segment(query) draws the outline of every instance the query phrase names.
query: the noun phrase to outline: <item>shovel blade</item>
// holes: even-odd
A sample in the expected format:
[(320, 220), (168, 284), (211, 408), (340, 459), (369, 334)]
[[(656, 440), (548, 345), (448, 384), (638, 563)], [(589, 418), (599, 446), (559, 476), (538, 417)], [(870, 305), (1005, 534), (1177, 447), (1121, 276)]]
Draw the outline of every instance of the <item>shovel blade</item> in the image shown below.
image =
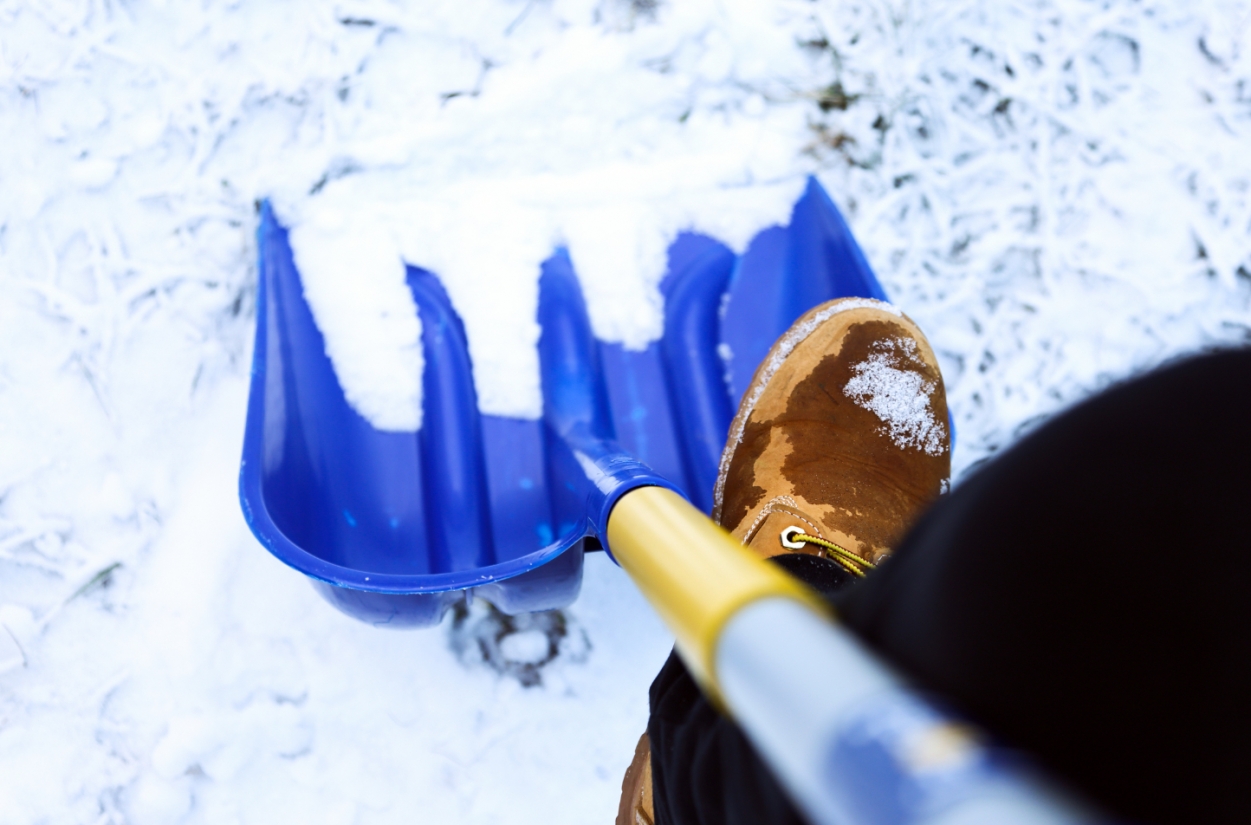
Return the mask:
[(387, 627), (427, 627), (474, 591), (510, 614), (570, 605), (580, 590), (583, 551), (597, 548), (614, 496), (635, 485), (656, 484), (676, 489), (708, 513), (720, 455), (735, 405), (768, 347), (803, 311), (825, 300), (851, 295), (885, 297), (834, 203), (812, 179), (786, 227), (764, 229), (741, 257), (710, 237), (684, 232), (673, 242), (661, 288), (665, 301), (664, 335), (640, 352), (593, 337), (573, 262), (560, 249), (542, 266), (539, 307), (544, 418), (534, 421), (480, 414), (463, 326), (435, 274), (410, 266), (407, 280), (422, 319), (424, 356), (422, 429), (414, 433), (383, 432), (373, 427), (347, 403), (304, 295), (286, 232), (266, 203), (260, 211), (257, 335), (240, 482), (242, 508), (255, 535), (279, 559), (307, 575), (332, 605), (361, 620)]
[(240, 482), (242, 508), (253, 532), (276, 557), (313, 579), (319, 592), (344, 613), (383, 627), (430, 626), (474, 588), (488, 588), (493, 600), (518, 612), (551, 609), (572, 603), (580, 587), (584, 522), (554, 522), (548, 489), (546, 436), (542, 422), (479, 415), (463, 327), (435, 276), (411, 267), (407, 279), (421, 315), (425, 355), (423, 427), (415, 433), (377, 431), (347, 403), (304, 295), (286, 231), (265, 204), (258, 231), (259, 269), (257, 333)]

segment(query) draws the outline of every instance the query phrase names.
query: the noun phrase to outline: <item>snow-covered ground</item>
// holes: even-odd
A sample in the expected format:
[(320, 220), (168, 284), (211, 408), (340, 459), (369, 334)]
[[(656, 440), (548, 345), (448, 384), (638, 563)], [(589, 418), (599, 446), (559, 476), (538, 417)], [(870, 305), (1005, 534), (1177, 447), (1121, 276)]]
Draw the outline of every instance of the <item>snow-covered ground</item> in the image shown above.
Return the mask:
[[(1184, 2), (779, 0), (566, 0), (148, 3), (113, 0), (11, 0), (0, 5), (0, 823), (165, 823), (608, 822), (646, 709), (646, 688), (669, 648), (666, 633), (620, 573), (598, 555), (589, 559), (583, 597), (559, 620), (505, 637), (503, 674), (464, 643), (483, 613), (423, 633), (382, 632), (341, 616), (250, 538), (234, 496), (255, 308), (254, 201), (268, 196), (294, 231), (300, 262), (331, 294), (359, 281), (356, 303), (318, 307), (341, 349), (332, 353), (350, 391), (361, 352), (390, 351), (394, 373), (416, 363), (411, 324), (368, 324), (401, 258), (439, 271), (468, 324), (483, 405), (496, 412), (535, 412), (534, 263), (567, 242), (584, 281), (598, 334), (637, 345), (656, 334), (663, 244), (679, 229), (697, 226), (736, 244), (785, 215), (806, 174), (815, 172), (844, 210), (889, 294), (926, 329), (942, 360), (960, 438), (955, 464), (961, 473), (1052, 412), (1112, 381), (1190, 350), (1251, 339), (1251, 4), (1218, 0)], [(412, 426), (413, 385), (355, 399), (390, 426)], [(562, 636), (562, 655), (535, 669), (542, 632)]]

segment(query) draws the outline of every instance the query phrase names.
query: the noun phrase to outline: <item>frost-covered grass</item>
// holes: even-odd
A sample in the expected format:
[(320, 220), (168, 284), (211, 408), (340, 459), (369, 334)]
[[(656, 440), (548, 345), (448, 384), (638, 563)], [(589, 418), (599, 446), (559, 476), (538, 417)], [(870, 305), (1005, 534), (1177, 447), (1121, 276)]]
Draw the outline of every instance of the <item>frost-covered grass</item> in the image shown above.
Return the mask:
[(1251, 140), (1251, 6), (1245, 3), (1041, 2), (1007, 4), (958, 2), (898, 4), (820, 3), (806, 39), (835, 66), (810, 150), (820, 159), (825, 183), (850, 213), (853, 229), (892, 297), (921, 324), (940, 355), (961, 443), (955, 457), (958, 472), (1006, 445), (1038, 419), (1116, 379), (1190, 350), (1251, 339), (1251, 163), (1245, 148)]
[[(270, 196), (323, 279), (369, 278), (356, 231), (375, 231), (369, 253), (435, 268), (467, 320), (484, 404), (497, 411), (533, 412), (534, 265), (557, 241), (570, 244), (600, 335), (637, 344), (656, 333), (658, 260), (672, 231), (696, 225), (737, 244), (779, 218), (812, 171), (841, 205), (891, 296), (924, 327), (941, 358), (960, 437), (956, 466), (966, 469), (1051, 412), (1118, 378), (1200, 347), (1248, 341), (1251, 312), (1251, 5), (1225, 2), (754, 2), (585, 0), (448, 2), (131, 3), (109, 0), (0, 2), (0, 823), (609, 822), (624, 768), (645, 718), (645, 688), (668, 650), (665, 633), (616, 569), (592, 557), (584, 596), (560, 622), (523, 626), (497, 650), (476, 655), (464, 632), (491, 617), (469, 616), (439, 631), (386, 633), (339, 616), (249, 537), (234, 495), (253, 319), (255, 200)], [(537, 669), (551, 626), (578, 643)], [(496, 653), (520, 664), (495, 668)]]

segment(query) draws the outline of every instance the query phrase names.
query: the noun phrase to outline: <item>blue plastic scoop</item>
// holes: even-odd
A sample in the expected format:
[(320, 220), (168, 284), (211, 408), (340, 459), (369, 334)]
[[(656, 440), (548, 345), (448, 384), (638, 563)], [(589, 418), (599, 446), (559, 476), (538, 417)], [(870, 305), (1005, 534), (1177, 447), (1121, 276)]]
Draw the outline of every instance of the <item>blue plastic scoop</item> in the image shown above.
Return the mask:
[(409, 266), (407, 279), (420, 313), (425, 356), (423, 426), (416, 434), (374, 430), (346, 401), (303, 293), (287, 234), (266, 203), (260, 212), (257, 333), (240, 483), (243, 512), (256, 537), (279, 559), (310, 577), (318, 590), (341, 611), (374, 624), (401, 627), (432, 625), (454, 604), (474, 591), (509, 614), (568, 606), (579, 593), (584, 550), (598, 549), (609, 509), (619, 495), (640, 484), (671, 487), (708, 512), (720, 455), (735, 405), (773, 341), (810, 307), (840, 296), (886, 297), (840, 214), (816, 181), (811, 179), (787, 226), (765, 229), (739, 257), (715, 239), (685, 232), (669, 249), (663, 338), (640, 353), (593, 338), (577, 277), (567, 253), (559, 249), (542, 266), (538, 312), (544, 417), (536, 421), (482, 415), (478, 410), (464, 328), (435, 274)]

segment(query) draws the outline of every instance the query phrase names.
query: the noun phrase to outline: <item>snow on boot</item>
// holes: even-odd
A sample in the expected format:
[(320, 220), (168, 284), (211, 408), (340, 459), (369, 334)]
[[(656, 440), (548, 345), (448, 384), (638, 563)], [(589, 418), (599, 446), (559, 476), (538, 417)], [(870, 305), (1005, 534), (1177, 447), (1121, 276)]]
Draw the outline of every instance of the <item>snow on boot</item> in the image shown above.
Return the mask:
[(753, 376), (730, 428), (714, 493), (714, 519), (764, 558), (786, 552), (823, 554), (859, 575), (886, 555), (924, 507), (948, 487), (950, 449), (945, 391), (935, 356), (920, 329), (894, 306), (870, 299), (850, 298), (825, 303), (802, 316), (774, 345)]

